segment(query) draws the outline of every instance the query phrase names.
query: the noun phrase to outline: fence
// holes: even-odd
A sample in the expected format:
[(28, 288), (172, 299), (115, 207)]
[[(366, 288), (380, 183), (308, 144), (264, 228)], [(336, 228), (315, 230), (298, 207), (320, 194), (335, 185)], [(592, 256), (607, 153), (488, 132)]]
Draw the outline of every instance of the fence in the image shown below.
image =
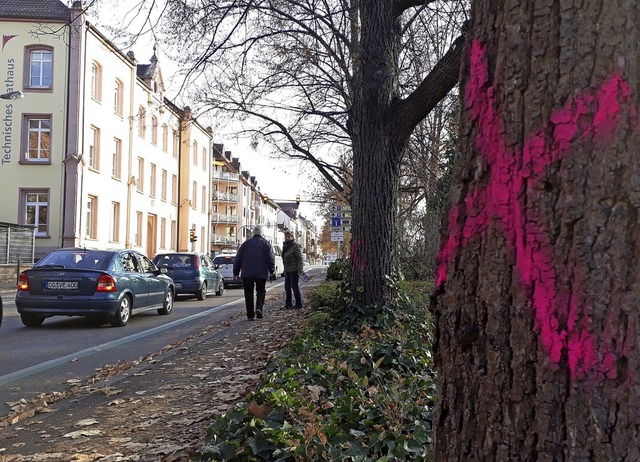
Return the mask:
[(0, 222), (0, 282), (11, 282), (16, 280), (17, 275), (21, 270), (32, 266), (34, 262), (35, 246), (35, 227), (29, 226)]

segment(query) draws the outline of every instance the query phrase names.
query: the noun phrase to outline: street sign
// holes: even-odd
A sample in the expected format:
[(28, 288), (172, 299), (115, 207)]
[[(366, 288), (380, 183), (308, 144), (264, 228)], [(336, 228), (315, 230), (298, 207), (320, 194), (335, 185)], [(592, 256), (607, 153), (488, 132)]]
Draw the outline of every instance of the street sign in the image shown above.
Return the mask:
[(333, 242), (343, 242), (344, 240), (343, 236), (337, 237), (339, 236), (334, 237), (333, 235), (331, 238), (332, 243)]
[(336, 212), (347, 211), (351, 211), (351, 210), (350, 206), (335, 205), (331, 205), (329, 208), (330, 212)]
[(341, 219), (339, 218), (332, 218), (331, 221), (331, 226), (333, 227), (337, 227), (341, 226)]

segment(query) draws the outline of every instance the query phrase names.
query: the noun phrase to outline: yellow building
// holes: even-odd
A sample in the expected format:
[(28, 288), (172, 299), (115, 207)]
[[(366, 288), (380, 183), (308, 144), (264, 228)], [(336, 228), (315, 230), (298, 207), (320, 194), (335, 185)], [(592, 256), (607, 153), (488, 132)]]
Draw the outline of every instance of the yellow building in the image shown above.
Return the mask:
[(80, 246), (96, 248), (135, 248), (151, 256), (162, 250), (210, 250), (211, 163), (212, 133), (194, 120), (189, 107), (179, 108), (165, 97), (162, 73), (154, 50), (148, 64), (139, 64), (131, 52), (126, 54), (119, 50), (85, 19), (80, 1), (69, 8), (58, 0), (3, 0), (0, 4), (0, 29), (2, 33), (2, 47), (0, 51), (0, 93), (6, 98), (18, 90), (25, 96), (20, 100), (1, 99), (2, 123), (2, 160), (0, 164), (3, 200), (0, 204), (0, 221), (31, 225), (36, 227), (36, 257), (60, 246)]

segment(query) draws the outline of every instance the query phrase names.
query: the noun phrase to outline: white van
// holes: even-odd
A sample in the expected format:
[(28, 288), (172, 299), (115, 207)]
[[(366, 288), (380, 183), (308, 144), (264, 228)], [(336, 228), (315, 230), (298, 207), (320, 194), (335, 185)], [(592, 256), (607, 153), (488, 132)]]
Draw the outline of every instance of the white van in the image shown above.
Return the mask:
[(272, 246), (274, 251), (275, 257), (275, 272), (276, 278), (280, 277), (280, 276), (284, 277), (284, 266), (281, 252), (281, 248), (278, 246)]

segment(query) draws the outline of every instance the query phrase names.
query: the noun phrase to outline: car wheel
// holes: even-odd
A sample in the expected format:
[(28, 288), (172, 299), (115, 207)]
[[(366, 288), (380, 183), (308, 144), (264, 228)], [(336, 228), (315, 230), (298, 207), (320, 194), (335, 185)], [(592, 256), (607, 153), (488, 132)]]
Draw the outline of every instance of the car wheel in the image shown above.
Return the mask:
[(158, 310), (158, 314), (163, 315), (167, 315), (171, 313), (173, 308), (174, 299), (174, 295), (172, 290), (170, 289), (165, 293), (165, 297), (164, 301), (163, 306), (162, 308)]
[(221, 296), (224, 294), (225, 286), (224, 282), (220, 282), (218, 288), (217, 292), (216, 290), (216, 294), (217, 296)]
[(110, 324), (114, 327), (120, 327), (125, 326), (128, 322), (131, 315), (131, 300), (128, 296), (124, 296), (120, 302), (117, 312), (112, 316), (110, 320)]
[(41, 326), (44, 320), (44, 317), (28, 314), (21, 314), (21, 320), (24, 325), (30, 327), (36, 327)]
[(204, 281), (200, 289), (196, 294), (197, 299), (201, 301), (205, 299), (207, 295), (207, 283), (205, 282)]

